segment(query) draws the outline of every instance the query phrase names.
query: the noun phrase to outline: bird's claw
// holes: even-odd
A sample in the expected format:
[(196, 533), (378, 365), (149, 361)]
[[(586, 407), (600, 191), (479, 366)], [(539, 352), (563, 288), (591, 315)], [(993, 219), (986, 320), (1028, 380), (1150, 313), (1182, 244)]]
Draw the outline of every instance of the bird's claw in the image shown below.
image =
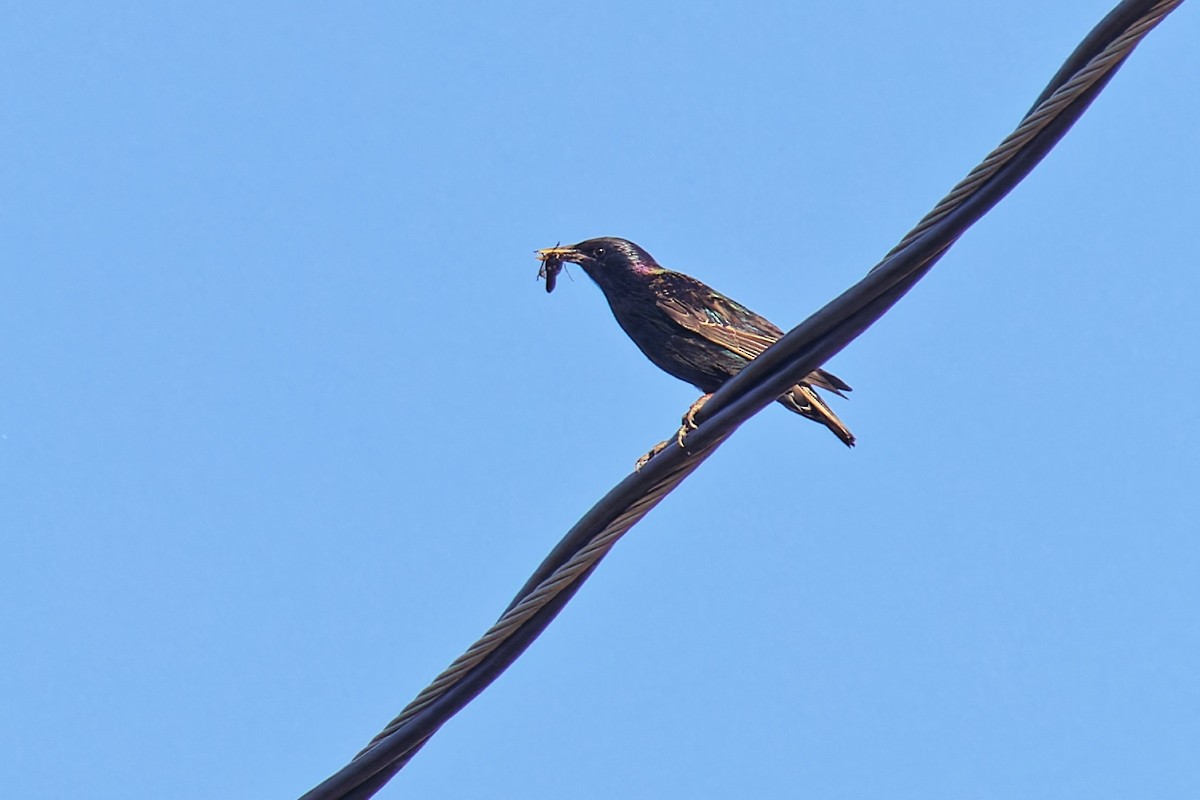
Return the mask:
[(675, 439), (679, 447), (686, 449), (685, 439), (688, 434), (698, 426), (693, 425), (690, 426), (686, 424), (680, 427), (676, 434)]
[(695, 419), (696, 414), (705, 404), (712, 395), (709, 393), (702, 396), (690, 406), (682, 419), (682, 424), (677, 433), (676, 438), (677, 443), (682, 448), (686, 448), (685, 439), (688, 433), (698, 428), (698, 424)]
[(639, 472), (652, 458), (667, 447), (671, 440), (664, 440), (653, 447), (636, 461), (635, 466), (635, 472)]
[[(685, 438), (692, 431), (698, 429), (698, 424), (695, 419), (695, 415), (703, 406), (711, 396), (711, 394), (705, 394), (692, 404), (682, 419), (682, 423), (673, 440), (682, 448), (686, 449)], [(635, 471), (638, 471), (656, 455), (668, 446), (672, 440), (668, 439), (658, 444), (635, 462)]]

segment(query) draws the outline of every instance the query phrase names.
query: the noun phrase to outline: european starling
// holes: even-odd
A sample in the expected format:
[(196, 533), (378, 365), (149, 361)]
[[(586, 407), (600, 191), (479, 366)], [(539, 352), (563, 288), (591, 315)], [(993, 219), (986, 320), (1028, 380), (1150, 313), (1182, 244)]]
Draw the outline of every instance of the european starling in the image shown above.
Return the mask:
[[(704, 394), (685, 415), (679, 438), (680, 445), (688, 428), (695, 428), (694, 415), (709, 395), (782, 336), (784, 332), (769, 321), (690, 276), (663, 268), (640, 246), (620, 238), (607, 237), (586, 240), (575, 245), (543, 249), (536, 253), (549, 280), (563, 261), (578, 264), (602, 290), (618, 323), (650, 361), (666, 372), (699, 388)], [(853, 446), (856, 439), (812, 387), (821, 387), (841, 396), (852, 388), (831, 373), (817, 368), (777, 400), (791, 411), (827, 426), (846, 446)], [(547, 280), (547, 290), (554, 288)]]

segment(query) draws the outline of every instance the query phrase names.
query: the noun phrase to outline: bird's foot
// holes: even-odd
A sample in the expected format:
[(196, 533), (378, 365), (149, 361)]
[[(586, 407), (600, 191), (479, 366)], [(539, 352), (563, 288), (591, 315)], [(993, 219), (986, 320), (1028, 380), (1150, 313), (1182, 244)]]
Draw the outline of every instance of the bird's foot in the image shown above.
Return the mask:
[[(702, 396), (691, 406), (682, 418), (682, 424), (673, 440), (681, 447), (686, 447), (685, 438), (690, 432), (697, 429), (698, 425), (695, 419), (695, 415), (711, 396), (711, 392)], [(659, 443), (635, 462), (635, 471), (639, 471), (656, 455), (666, 448), (673, 441), (669, 439)]]
[(685, 439), (688, 433), (698, 428), (698, 425), (695, 420), (695, 416), (713, 394), (707, 393), (702, 396), (690, 406), (688, 410), (682, 418), (682, 424), (676, 436), (676, 440), (680, 447), (685, 447)]
[(635, 462), (635, 472), (639, 472), (652, 458), (666, 448), (670, 444), (671, 440), (667, 439), (657, 444)]

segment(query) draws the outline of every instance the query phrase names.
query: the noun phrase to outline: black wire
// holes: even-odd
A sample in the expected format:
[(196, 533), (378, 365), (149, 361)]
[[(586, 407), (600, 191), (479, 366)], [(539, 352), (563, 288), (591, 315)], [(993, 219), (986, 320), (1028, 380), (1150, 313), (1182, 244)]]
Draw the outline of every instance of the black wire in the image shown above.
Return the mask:
[[(700, 427), (686, 441), (692, 453), (711, 451), (749, 417), (771, 403), (797, 380), (847, 346), (911, 289), (967, 229), (991, 209), (1038, 164), (1083, 113), (1123, 63), (1123, 58), (1112, 70), (1085, 91), (974, 194), (903, 249), (887, 257), (862, 280), (800, 324), (721, 387), (699, 412)], [(548, 626), (598, 565), (596, 561), (444, 693), (360, 754), (351, 763), (303, 796), (302, 800), (367, 800), (410, 760), (430, 736), (505, 670)], [(581, 518), (532, 575), (511, 604), (509, 611), (636, 502), (695, 468), (694, 456), (676, 447), (669, 447), (637, 473), (629, 475)], [(1154, 0), (1126, 0), (1109, 13), (1075, 50), (1034, 104), (1035, 109), (1083, 66), (1157, 4)]]

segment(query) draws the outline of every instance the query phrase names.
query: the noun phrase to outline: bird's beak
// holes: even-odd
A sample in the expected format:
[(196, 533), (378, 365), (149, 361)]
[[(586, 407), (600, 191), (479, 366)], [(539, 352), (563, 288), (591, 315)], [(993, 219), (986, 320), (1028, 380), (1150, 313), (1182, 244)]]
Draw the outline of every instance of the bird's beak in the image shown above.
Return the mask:
[(583, 256), (576, 250), (569, 246), (557, 246), (543, 249), (537, 251), (536, 256), (541, 262), (554, 261), (574, 263), (579, 263), (583, 260)]

